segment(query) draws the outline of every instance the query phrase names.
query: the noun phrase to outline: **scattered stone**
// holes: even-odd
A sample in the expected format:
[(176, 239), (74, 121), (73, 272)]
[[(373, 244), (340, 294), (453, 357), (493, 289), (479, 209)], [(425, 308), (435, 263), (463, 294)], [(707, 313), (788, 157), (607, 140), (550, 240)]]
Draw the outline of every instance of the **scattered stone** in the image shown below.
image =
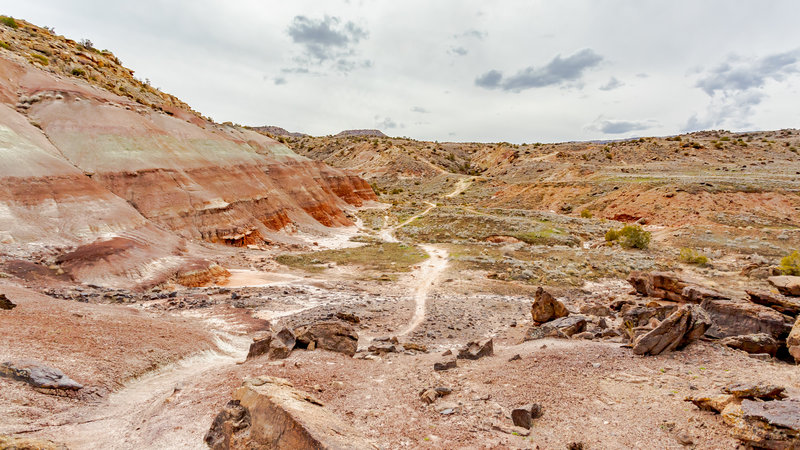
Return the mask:
[(358, 345), (358, 335), (354, 328), (349, 324), (338, 322), (321, 322), (299, 327), (294, 330), (297, 346), (301, 348), (308, 348), (311, 342), (314, 342), (316, 348), (342, 353), (352, 357), (356, 353)]
[(683, 305), (674, 313), (667, 318), (651, 331), (637, 338), (633, 346), (633, 353), (639, 355), (655, 355), (681, 348), (702, 336), (711, 324), (710, 320), (703, 310), (693, 305)]
[(457, 366), (457, 359), (452, 354), (447, 357), (443, 357), (441, 360), (434, 363), (434, 371), (443, 371), (456, 368)]
[(360, 319), (359, 317), (352, 313), (341, 312), (337, 312), (335, 316), (341, 320), (354, 324), (358, 324), (360, 323)]
[(511, 414), (512, 420), (515, 426), (521, 427), (526, 429), (530, 429), (532, 425), (532, 420), (541, 417), (542, 413), (542, 409), (539, 404), (533, 403), (512, 410)]
[(510, 362), (520, 360), (522, 359), (520, 354), (516, 354), (508, 360)]
[(31, 360), (18, 360), (14, 361), (10, 361), (0, 364), (0, 376), (14, 379), (25, 382), (44, 393), (60, 395), (58, 391), (76, 391), (82, 389), (83, 385), (73, 380), (66, 375), (61, 370), (47, 366), (40, 362)]
[(583, 331), (585, 332), (578, 333), (572, 336), (573, 339), (580, 339), (591, 340), (596, 338), (594, 337), (596, 337), (594, 333), (587, 331)]
[(702, 410), (715, 412), (717, 413), (721, 413), (727, 405), (736, 400), (735, 396), (728, 394), (717, 394), (713, 395), (705, 394), (686, 397), (685, 400), (691, 402)]
[(12, 302), (7, 298), (5, 294), (0, 294), (0, 310), (10, 310), (14, 309), (17, 305)]
[(601, 317), (610, 316), (611, 312), (610, 308), (606, 306), (594, 303), (582, 305), (580, 309), (580, 313), (582, 314)]
[(419, 344), (411, 342), (407, 342), (402, 344), (402, 346), (405, 350), (422, 352), (423, 353), (427, 353), (428, 351), (427, 347), (421, 344)]
[(694, 285), (688, 285), (681, 292), (681, 296), (684, 301), (691, 303), (698, 304), (707, 299), (728, 299), (728, 296), (710, 288)]
[(780, 294), (762, 291), (747, 290), (746, 292), (753, 303), (764, 305), (783, 313), (795, 316), (800, 314), (800, 300), (791, 298)]
[(762, 333), (768, 334), (777, 340), (784, 340), (791, 329), (791, 325), (786, 323), (783, 315), (771, 308), (743, 301), (739, 302), (727, 300), (705, 299), (701, 305), (702, 309), (706, 311), (711, 319), (712, 325), (708, 331), (708, 336), (716, 338)]
[(791, 296), (800, 296), (800, 276), (790, 276), (785, 275), (781, 276), (768, 277), (767, 281), (778, 289), (781, 294)]
[(512, 435), (525, 436), (529, 436), (531, 430), (520, 427), (515, 426), (511, 427), (501, 423), (492, 423), (492, 429), (508, 434)]
[(439, 397), (435, 390), (433, 389), (426, 389), (428, 390), (424, 390), (419, 394), (420, 398), (424, 403), (431, 404), (435, 402), (438, 398)]
[(466, 344), (459, 352), (457, 356), (458, 359), (466, 359), (475, 360), (484, 357), (493, 355), (493, 341), (491, 338), (479, 341), (472, 341)]
[(541, 287), (539, 287), (536, 292), (531, 308), (531, 313), (533, 321), (537, 323), (544, 323), (559, 318), (568, 316), (569, 313), (564, 305)]
[(233, 400), (216, 416), (204, 440), (212, 450), (243, 448), (290, 448), (375, 449), (373, 445), (360, 436), (356, 431), (338, 417), (324, 408), (323, 404), (308, 393), (295, 389), (287, 380), (265, 376), (245, 381), (242, 386), (233, 393)]
[(774, 357), (779, 347), (778, 343), (771, 335), (764, 333), (734, 336), (721, 339), (720, 344), (754, 354), (767, 354)]

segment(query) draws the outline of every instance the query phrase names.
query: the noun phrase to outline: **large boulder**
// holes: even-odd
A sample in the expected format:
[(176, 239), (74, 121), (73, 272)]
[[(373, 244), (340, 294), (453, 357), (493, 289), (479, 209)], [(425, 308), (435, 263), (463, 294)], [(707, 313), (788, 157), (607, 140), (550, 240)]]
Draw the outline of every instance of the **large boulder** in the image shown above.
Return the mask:
[(710, 320), (703, 310), (693, 305), (683, 305), (651, 331), (637, 338), (633, 346), (633, 352), (638, 355), (655, 355), (681, 348), (702, 336), (711, 324)]
[(267, 448), (274, 449), (294, 449), (298, 448), (319, 449), (372, 449), (376, 448), (336, 415), (327, 410), (321, 402), (305, 392), (295, 389), (287, 380), (265, 376), (245, 381), (242, 386), (234, 392), (232, 401), (227, 404), (214, 420), (205, 438), (206, 445), (215, 450)]
[(472, 341), (466, 344), (459, 352), (457, 356), (458, 359), (464, 359), (475, 360), (487, 356), (493, 356), (493, 340), (491, 339)]
[(253, 341), (250, 345), (248, 353), (246, 359), (248, 360), (264, 354), (268, 353), (273, 337), (271, 333), (265, 332), (256, 335), (253, 339)]
[(789, 352), (795, 360), (796, 362), (800, 363), (800, 317), (798, 317), (788, 337), (787, 336), (786, 344)]
[(767, 281), (777, 288), (781, 294), (792, 296), (800, 296), (800, 276), (774, 276), (768, 278)]
[(739, 302), (729, 300), (705, 299), (701, 305), (711, 318), (713, 325), (708, 331), (709, 336), (716, 338), (762, 333), (768, 334), (777, 340), (784, 340), (791, 328), (783, 315), (771, 308), (743, 301)]
[(578, 333), (582, 332), (586, 329), (587, 321), (587, 317), (576, 315), (563, 317), (538, 326), (533, 326), (529, 328), (522, 341), (527, 341), (541, 339), (549, 337), (562, 338), (568, 338)]
[(18, 360), (14, 361), (10, 361), (0, 364), (0, 376), (16, 379), (27, 383), (37, 389), (47, 393), (57, 393), (57, 391), (76, 391), (82, 389), (83, 385), (71, 379), (59, 369), (47, 366), (40, 362), (31, 360)]
[(744, 335), (727, 337), (721, 340), (720, 344), (747, 352), (753, 354), (768, 354), (774, 357), (779, 347), (779, 343), (771, 335), (764, 333), (758, 333), (756, 334)]
[(559, 318), (564, 317), (569, 315), (569, 313), (562, 303), (554, 298), (550, 293), (539, 287), (536, 292), (531, 308), (531, 313), (533, 321), (537, 323), (544, 323)]
[(633, 271), (629, 276), (629, 282), (639, 294), (650, 297), (660, 298), (677, 302), (683, 302), (682, 292), (691, 282), (684, 277), (671, 272), (649, 272)]
[(296, 344), (296, 339), (292, 331), (287, 328), (284, 328), (274, 335), (271, 340), (269, 349), (267, 353), (270, 359), (283, 359), (288, 357)]
[(766, 306), (788, 315), (797, 316), (800, 312), (800, 299), (796, 299), (779, 294), (764, 291), (746, 290), (751, 302)]
[(352, 357), (356, 352), (358, 344), (358, 335), (354, 328), (349, 324), (331, 321), (333, 322), (321, 322), (302, 326), (295, 329), (294, 332), (297, 347), (306, 348), (313, 342), (316, 348), (342, 353)]

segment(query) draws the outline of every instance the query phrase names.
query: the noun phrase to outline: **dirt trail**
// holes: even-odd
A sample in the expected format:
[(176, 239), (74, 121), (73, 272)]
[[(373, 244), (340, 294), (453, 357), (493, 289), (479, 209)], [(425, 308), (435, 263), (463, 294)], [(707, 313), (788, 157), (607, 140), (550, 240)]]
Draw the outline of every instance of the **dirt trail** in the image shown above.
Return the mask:
[(415, 309), (411, 320), (407, 326), (397, 333), (400, 336), (405, 336), (412, 332), (425, 320), (427, 300), (429, 292), (448, 265), (448, 251), (433, 245), (421, 245), (420, 247), (430, 255), (429, 259), (422, 263), (417, 271), (417, 285), (414, 291)]
[(471, 177), (467, 178), (462, 178), (458, 180), (453, 191), (444, 197), (450, 198), (454, 197), (460, 194), (466, 190), (470, 186), (473, 181), (475, 177)]
[(384, 227), (379, 233), (379, 237), (383, 240), (387, 242), (399, 242), (397, 238), (394, 236), (394, 232), (398, 229), (412, 222), (418, 218), (423, 216), (427, 214), (437, 206), (434, 203), (426, 202), (429, 206), (428, 208), (421, 213), (414, 216), (397, 225), (393, 226), (387, 226), (388, 222), (388, 215), (384, 217)]
[(206, 373), (244, 360), (250, 341), (246, 336), (232, 334), (224, 331), (218, 331), (216, 338), (219, 351), (208, 351), (189, 357), (137, 378), (109, 396), (107, 401), (89, 411), (83, 410), (75, 417), (66, 420), (67, 424), (54, 426), (50, 430), (57, 430), (58, 439), (74, 449), (91, 448), (116, 449), (145, 448), (205, 448), (202, 437), (209, 424), (188, 420), (176, 427), (175, 412), (167, 408), (173, 397), (185, 391), (202, 391)]

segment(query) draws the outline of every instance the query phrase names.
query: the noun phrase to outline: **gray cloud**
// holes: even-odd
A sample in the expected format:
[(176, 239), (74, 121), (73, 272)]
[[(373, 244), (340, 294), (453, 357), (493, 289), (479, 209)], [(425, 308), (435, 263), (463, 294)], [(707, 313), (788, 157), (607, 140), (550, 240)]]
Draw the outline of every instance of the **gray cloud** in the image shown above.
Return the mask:
[[(378, 121), (376, 125), (378, 129), (385, 130), (398, 128), (402, 128), (403, 126), (392, 119), (387, 117), (382, 120)], [(380, 118), (376, 116), (376, 121)]]
[(613, 120), (599, 118), (587, 127), (587, 129), (599, 131), (605, 134), (621, 134), (649, 129), (657, 124), (651, 120), (645, 121)]
[(322, 19), (314, 19), (298, 14), (293, 20), (287, 31), (294, 43), (302, 45), (308, 56), (319, 61), (334, 59), (343, 55), (353, 54), (353, 48), (359, 41), (368, 37), (368, 32), (351, 21), (341, 24), (339, 17), (326, 16)]
[(420, 113), (428, 113), (430, 112), (426, 109), (422, 107), (418, 106), (415, 106), (411, 108), (412, 113), (413, 112)]
[(273, 81), (275, 85), (283, 85), (287, 83), (287, 81), (285, 77), (275, 77), (273, 80)]
[(459, 34), (453, 37), (460, 38), (472, 38), (480, 40), (484, 39), (488, 36), (488, 32), (482, 31), (475, 29), (471, 29)]
[(460, 56), (464, 56), (468, 54), (468, 50), (462, 46), (458, 46), (460, 47), (451, 47), (448, 51), (448, 53), (453, 55)]
[(584, 49), (563, 59), (559, 54), (546, 65), (540, 68), (528, 67), (511, 76), (505, 77), (500, 71), (492, 70), (476, 78), (475, 82), (477, 86), (489, 89), (500, 88), (505, 91), (520, 92), (527, 89), (558, 85), (571, 81), (575, 81), (581, 78), (584, 71), (599, 64), (603, 58), (591, 49)]
[(767, 97), (763, 90), (768, 81), (784, 82), (788, 77), (799, 72), (798, 67), (800, 60), (800, 48), (789, 51), (770, 55), (764, 57), (747, 59), (735, 56), (703, 73), (695, 85), (706, 93), (710, 98), (706, 111), (702, 114), (696, 113), (689, 118), (684, 128), (685, 131), (692, 131), (724, 125), (730, 125), (734, 127), (746, 127), (750, 125), (749, 118), (754, 113), (754, 108)]
[(624, 85), (624, 83), (620, 82), (617, 78), (612, 76), (607, 83), (600, 87), (599, 89), (604, 91), (608, 91), (616, 89)]

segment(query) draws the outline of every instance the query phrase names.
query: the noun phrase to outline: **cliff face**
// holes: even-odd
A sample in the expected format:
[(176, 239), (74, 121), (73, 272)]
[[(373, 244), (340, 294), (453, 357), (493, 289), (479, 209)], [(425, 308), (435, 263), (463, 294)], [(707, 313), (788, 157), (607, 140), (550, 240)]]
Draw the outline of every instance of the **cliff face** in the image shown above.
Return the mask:
[[(151, 282), (177, 272), (188, 262), (195, 270), (198, 264), (182, 254), (184, 237), (238, 245), (252, 244), (292, 223), (302, 229), (353, 225), (342, 210), (376, 198), (367, 182), (345, 172), (299, 156), (285, 146), (255, 131), (215, 124), (200, 117), (167, 96), (168, 102), (149, 106), (94, 85), (80, 77), (64, 75), (51, 67), (37, 67), (20, 55), (25, 40), (16, 39), (10, 49), (0, 49), (0, 245), (4, 254), (22, 258), (43, 250), (59, 256), (74, 251), (80, 256), (61, 260), (77, 278), (101, 284), (123, 285), (125, 279), (142, 278)], [(9, 41), (10, 30), (3, 30), (1, 37)]]

